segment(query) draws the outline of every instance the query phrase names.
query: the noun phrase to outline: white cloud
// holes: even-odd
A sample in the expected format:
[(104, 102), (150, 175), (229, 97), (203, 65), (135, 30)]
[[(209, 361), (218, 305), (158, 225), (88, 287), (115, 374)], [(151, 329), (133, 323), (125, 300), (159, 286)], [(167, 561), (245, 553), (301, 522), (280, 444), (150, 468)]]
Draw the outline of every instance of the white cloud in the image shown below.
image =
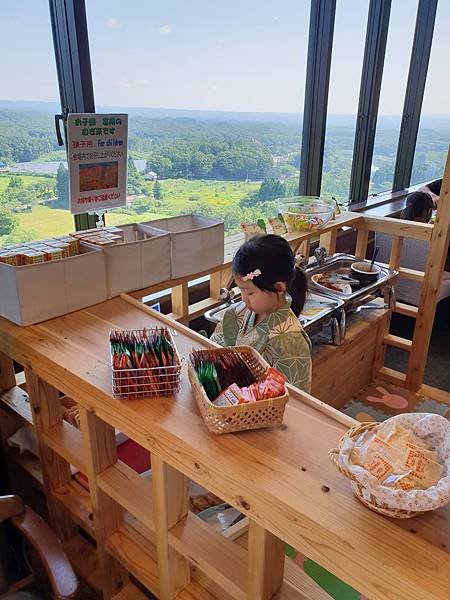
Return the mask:
[(130, 80), (126, 78), (122, 78), (115, 81), (114, 82), (114, 86), (124, 88), (131, 88), (145, 86), (150, 84), (150, 80), (146, 79)]
[(108, 28), (115, 29), (120, 28), (122, 25), (120, 21), (117, 17), (109, 17), (105, 23), (105, 26)]
[(172, 33), (172, 25), (170, 24), (166, 24), (158, 28), (158, 31), (162, 34), (168, 34)]

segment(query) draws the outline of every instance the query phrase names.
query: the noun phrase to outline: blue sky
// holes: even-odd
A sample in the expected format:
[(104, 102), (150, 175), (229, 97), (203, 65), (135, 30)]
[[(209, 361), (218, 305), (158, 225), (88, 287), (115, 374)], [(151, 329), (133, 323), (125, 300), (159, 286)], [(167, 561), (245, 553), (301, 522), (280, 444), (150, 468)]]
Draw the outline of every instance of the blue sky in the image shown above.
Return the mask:
[[(220, 110), (302, 112), (310, 0), (86, 0), (96, 104)], [(47, 0), (3, 0), (0, 27), (0, 54), (2, 58), (2, 99), (40, 100), (58, 100), (58, 95)], [(357, 104), (368, 7), (368, 0), (337, 0), (335, 39), (330, 88), (329, 111), (336, 114), (355, 114)], [(413, 33), (417, 0), (392, 0), (391, 20), (380, 106), (380, 114), (401, 114)], [(450, 105), (450, 78), (448, 74), (448, 58), (450, 54), (450, 36), (445, 35), (450, 25), (450, 1), (440, 0), (435, 35), (423, 112), (427, 114), (448, 114)]]

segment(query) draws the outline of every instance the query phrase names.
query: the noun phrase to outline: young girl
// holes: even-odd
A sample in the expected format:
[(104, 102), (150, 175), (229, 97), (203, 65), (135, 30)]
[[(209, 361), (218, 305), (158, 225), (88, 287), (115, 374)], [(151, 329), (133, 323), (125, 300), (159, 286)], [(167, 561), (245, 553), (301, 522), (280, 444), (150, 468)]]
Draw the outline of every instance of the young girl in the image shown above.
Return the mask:
[(311, 366), (310, 341), (297, 318), (304, 305), (307, 288), (306, 278), (303, 272), (295, 266), (295, 257), (288, 243), (284, 238), (274, 235), (265, 235), (252, 238), (241, 246), (234, 257), (232, 269), (235, 281), (242, 294), (242, 302), (232, 305), (225, 313), (222, 321), (217, 327), (211, 339), (223, 346), (248, 345), (256, 350), (274, 367), (285, 375), (289, 383), (305, 391), (310, 392)]

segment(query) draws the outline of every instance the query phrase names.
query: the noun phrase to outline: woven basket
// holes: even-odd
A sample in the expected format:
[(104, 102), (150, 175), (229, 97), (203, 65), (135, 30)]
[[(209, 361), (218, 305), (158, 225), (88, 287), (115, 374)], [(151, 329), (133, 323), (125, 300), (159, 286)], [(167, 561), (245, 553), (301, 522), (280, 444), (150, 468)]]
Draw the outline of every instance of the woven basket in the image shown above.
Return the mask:
[[(210, 401), (202, 385), (192, 364), (188, 360), (188, 373), (193, 392), (201, 414), (210, 433), (218, 434), (272, 427), (281, 426), (284, 414), (285, 406), (289, 398), (287, 392), (282, 396), (276, 398), (226, 407), (215, 407)], [(250, 368), (258, 381), (263, 379), (269, 365), (253, 348), (246, 346), (233, 347), (232, 351), (238, 351)], [(222, 353), (232, 350), (225, 348), (216, 348), (208, 351)]]
[(342, 446), (345, 440), (349, 438), (354, 439), (363, 433), (372, 430), (380, 424), (376, 422), (363, 423), (348, 430), (341, 438), (339, 442), (339, 447), (329, 451), (329, 455), (335, 467), (351, 481), (351, 487), (354, 494), (360, 502), (373, 511), (385, 516), (393, 518), (402, 519), (410, 518), (424, 514), (423, 511), (411, 511), (403, 509), (392, 508), (381, 502), (372, 494), (367, 499), (367, 489), (359, 482), (355, 479), (353, 475), (345, 466), (341, 464), (339, 457)]

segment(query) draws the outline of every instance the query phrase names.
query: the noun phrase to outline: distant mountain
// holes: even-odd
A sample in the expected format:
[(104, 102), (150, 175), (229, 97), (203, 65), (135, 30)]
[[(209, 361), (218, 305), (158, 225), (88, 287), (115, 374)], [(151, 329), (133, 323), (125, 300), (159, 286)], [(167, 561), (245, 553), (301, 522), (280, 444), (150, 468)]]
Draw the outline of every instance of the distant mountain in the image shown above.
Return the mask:
[[(288, 125), (300, 126), (302, 121), (302, 113), (262, 112), (240, 112), (224, 111), (177, 109), (165, 108), (132, 107), (97, 105), (97, 112), (124, 112), (133, 117), (141, 116), (152, 119), (191, 119), (208, 122), (223, 122), (232, 121), (268, 123), (282, 123)], [(52, 115), (60, 112), (60, 106), (58, 102), (52, 102), (0, 100), (0, 110), (7, 110), (19, 112), (38, 112)], [(450, 115), (422, 115), (420, 124), (421, 128), (445, 130), (450, 130)], [(327, 126), (355, 128), (356, 115), (329, 114), (327, 122)], [(401, 115), (383, 115), (378, 118), (377, 128), (387, 130), (398, 130), (400, 126)]]

